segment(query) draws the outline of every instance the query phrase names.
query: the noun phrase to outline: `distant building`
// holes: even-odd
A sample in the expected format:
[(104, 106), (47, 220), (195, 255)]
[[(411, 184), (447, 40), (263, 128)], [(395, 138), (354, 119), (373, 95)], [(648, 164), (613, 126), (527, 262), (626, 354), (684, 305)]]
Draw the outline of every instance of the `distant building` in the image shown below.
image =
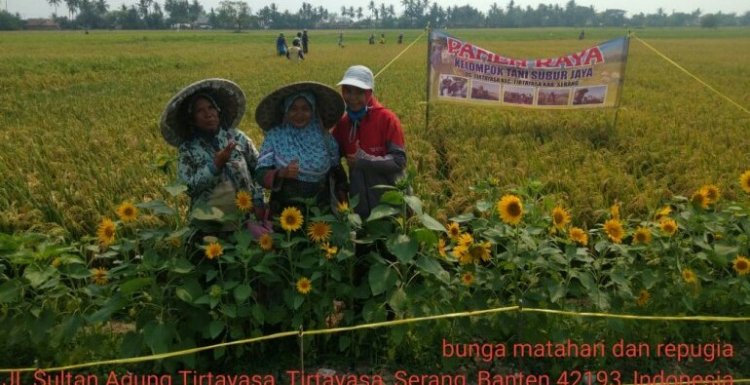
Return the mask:
[(29, 19), (25, 20), (25, 30), (60, 30), (60, 26), (54, 21), (55, 20), (38, 18), (39, 19)]
[(171, 29), (179, 30), (186, 29), (192, 29), (192, 25), (188, 23), (175, 23), (170, 26)]
[(192, 28), (195, 29), (211, 29), (214, 27), (210, 24), (209, 20), (209, 18), (206, 14), (201, 14), (192, 24)]

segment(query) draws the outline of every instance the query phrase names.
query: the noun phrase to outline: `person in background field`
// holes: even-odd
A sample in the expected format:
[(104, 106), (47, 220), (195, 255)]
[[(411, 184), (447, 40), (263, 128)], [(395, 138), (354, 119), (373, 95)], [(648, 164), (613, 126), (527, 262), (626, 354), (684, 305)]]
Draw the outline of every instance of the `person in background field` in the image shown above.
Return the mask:
[(400, 33), (398, 36), (397, 44), (398, 42), (398, 44), (402, 44), (403, 42), (403, 33)]
[(372, 33), (368, 40), (368, 42), (370, 45), (374, 45), (375, 43), (375, 37), (374, 33)]
[(308, 34), (306, 29), (304, 29), (302, 35), (301, 40), (303, 52), (305, 54), (309, 53), (308, 52), (308, 47), (309, 39)]
[[(258, 153), (251, 139), (236, 128), (244, 114), (246, 103), (244, 93), (235, 83), (224, 79), (207, 79), (192, 84), (177, 93), (168, 103), (161, 117), (161, 132), (167, 142), (179, 149), (178, 176), (185, 182), (190, 200), (190, 210), (201, 206), (218, 208), (225, 214), (234, 214), (239, 210), (236, 204), (237, 193), (243, 191), (251, 197), (256, 209), (263, 210), (263, 189), (253, 181), (252, 175), (257, 163)], [(205, 234), (217, 234), (235, 230), (226, 224), (200, 223), (192, 221)], [(255, 216), (263, 214), (257, 211)]]
[(294, 39), (292, 47), (290, 47), (286, 54), (287, 59), (291, 60), (294, 62), (298, 62), (302, 60), (304, 60), (304, 55), (300, 46), (300, 42), (298, 39)]
[(338, 38), (338, 45), (340, 48), (344, 48), (343, 39), (343, 32), (340, 32)]
[(280, 33), (276, 40), (276, 44), (277, 54), (280, 56), (286, 55), (288, 50), (288, 47), (283, 33)]
[(585, 36), (585, 33), (582, 29), (581, 31), (578, 38), (580, 40), (584, 40)]
[(394, 185), (404, 174), (407, 161), (404, 142), (404, 137), (400, 121), (394, 113), (380, 104), (373, 94), (374, 88), (374, 77), (370, 69), (361, 65), (356, 65), (347, 69), (342, 80), (337, 84), (341, 86), (341, 92), (346, 105), (346, 111), (333, 130), (333, 135), (338, 143), (342, 156), (346, 157), (349, 168), (350, 194), (359, 196), (358, 204), (353, 210), (365, 220), (371, 211), (379, 202), (384, 190), (372, 188), (377, 185)]
[(385, 42), (385, 34), (383, 33), (381, 33), (379, 41), (379, 44), (385, 44), (386, 40)]
[(332, 189), (346, 191), (346, 176), (340, 161), (340, 153), (336, 142), (327, 130), (336, 123), (343, 113), (344, 105), (343, 99), (335, 89), (320, 83), (312, 82), (291, 83), (271, 93), (260, 102), (256, 110), (256, 121), (266, 134), (260, 153), (255, 176), (256, 181), (271, 191), (270, 206), (272, 215), (279, 215), (284, 208), (292, 206), (299, 207), (304, 216), (305, 211), (301, 204), (294, 200), (313, 198), (318, 207), (331, 207)]

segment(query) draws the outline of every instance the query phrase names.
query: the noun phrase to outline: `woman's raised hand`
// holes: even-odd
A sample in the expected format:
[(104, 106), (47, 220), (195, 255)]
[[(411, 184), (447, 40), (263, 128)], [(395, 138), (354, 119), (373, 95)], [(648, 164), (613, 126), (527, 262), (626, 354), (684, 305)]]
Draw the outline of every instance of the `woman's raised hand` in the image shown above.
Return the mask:
[(231, 156), (231, 153), (236, 146), (236, 144), (234, 141), (230, 141), (227, 146), (223, 149), (215, 153), (214, 164), (218, 170), (223, 168), (229, 160)]

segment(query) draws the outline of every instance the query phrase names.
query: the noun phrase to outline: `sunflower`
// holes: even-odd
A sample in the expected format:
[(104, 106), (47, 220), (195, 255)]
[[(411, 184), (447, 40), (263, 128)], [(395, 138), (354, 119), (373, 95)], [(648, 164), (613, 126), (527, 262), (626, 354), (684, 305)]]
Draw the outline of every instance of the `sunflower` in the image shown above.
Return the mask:
[(324, 222), (312, 222), (308, 227), (308, 235), (310, 239), (314, 242), (322, 242), (326, 241), (330, 238), (331, 232), (331, 227), (328, 223)]
[(326, 253), (325, 257), (329, 260), (333, 259), (336, 255), (339, 249), (335, 246), (331, 246), (328, 242), (326, 242), (321, 245), (321, 249)]
[(588, 242), (588, 235), (583, 229), (576, 227), (572, 227), (569, 231), (569, 236), (571, 240), (583, 246), (586, 246)]
[(261, 236), (258, 241), (260, 246), (262, 250), (267, 251), (269, 251), (273, 249), (273, 241), (272, 237), (268, 234), (267, 233), (262, 235)]
[(337, 211), (343, 213), (348, 213), (350, 210), (348, 202), (344, 201), (342, 201), (337, 203)]
[(114, 222), (108, 218), (104, 218), (100, 224), (97, 229), (97, 237), (101, 246), (106, 247), (113, 243), (115, 239), (115, 232), (116, 228)]
[(662, 219), (659, 225), (662, 231), (669, 236), (672, 236), (677, 232), (678, 228), (676, 221), (672, 219)]
[(106, 285), (108, 282), (108, 272), (106, 268), (94, 268), (90, 270), (91, 276), (92, 281), (96, 284), (102, 286), (102, 285)]
[(503, 196), (500, 201), (496, 205), (498, 211), (503, 222), (513, 225), (520, 223), (523, 213), (523, 206), (519, 196), (509, 194)]
[(168, 239), (168, 243), (174, 248), (178, 248), (181, 247), (182, 243), (182, 241), (180, 237), (173, 237)]
[(296, 231), (302, 227), (303, 221), (303, 217), (300, 211), (295, 207), (286, 207), (282, 212), (280, 219), (282, 229), (288, 232)]
[(662, 208), (656, 213), (655, 218), (657, 221), (669, 216), (672, 212), (672, 208), (669, 206), (665, 206)]
[(700, 190), (707, 199), (709, 205), (717, 202), (720, 197), (720, 191), (719, 187), (713, 184), (708, 184), (703, 186), (702, 186)]
[(563, 208), (558, 206), (553, 209), (551, 214), (553, 225), (557, 230), (563, 230), (568, 223), (570, 223), (571, 218), (569, 213)]
[(461, 234), (459, 224), (455, 222), (452, 222), (448, 224), (447, 228), (447, 232), (450, 238), (456, 241)]
[(480, 261), (485, 262), (489, 262), (491, 257), (491, 243), (486, 241), (480, 244), (476, 244), (471, 246), (469, 252), (474, 262), (477, 263)]
[(131, 222), (137, 220), (138, 210), (132, 203), (128, 202), (123, 202), (116, 210), (116, 212), (121, 221), (126, 222)]
[(464, 233), (459, 236), (457, 240), (457, 244), (463, 246), (469, 247), (474, 241), (474, 240), (472, 235), (468, 233)]
[(693, 284), (697, 283), (697, 277), (695, 273), (690, 269), (684, 269), (681, 274), (684, 281), (689, 284)]
[(461, 275), (461, 280), (462, 284), (466, 286), (470, 286), (473, 284), (474, 280), (474, 275), (470, 272), (466, 272)]
[(633, 244), (647, 244), (651, 243), (652, 235), (650, 229), (645, 227), (638, 227), (635, 232), (633, 236)]
[(750, 170), (746, 170), (740, 177), (740, 185), (743, 190), (747, 193), (750, 194)]
[(606, 221), (604, 225), (604, 229), (610, 240), (615, 243), (621, 243), (622, 239), (625, 234), (625, 232), (622, 225), (618, 219), (611, 219)]
[(702, 190), (700, 191), (696, 191), (691, 197), (691, 203), (696, 207), (698, 207), (704, 209), (708, 208), (708, 203), (709, 203), (707, 198), (704, 194)]
[(206, 246), (205, 251), (205, 256), (210, 260), (212, 260), (222, 255), (223, 253), (223, 249), (220, 243), (216, 242), (211, 242)]
[(438, 242), (438, 246), (437, 247), (439, 255), (443, 258), (446, 258), (447, 254), (446, 253), (446, 243), (444, 239), (442, 238), (440, 238)]
[(750, 273), (750, 261), (747, 257), (738, 255), (733, 262), (733, 267), (736, 272), (740, 275), (746, 275)]
[(312, 285), (311, 281), (307, 278), (306, 277), (302, 277), (296, 281), (296, 290), (301, 294), (305, 295), (309, 293), (312, 289)]
[(452, 253), (458, 260), (460, 265), (466, 265), (473, 262), (472, 256), (469, 250), (469, 246), (458, 245), (453, 248)]
[(621, 203), (617, 202), (611, 206), (610, 209), (611, 219), (618, 220), (620, 219), (620, 204)]
[(253, 204), (251, 195), (246, 191), (242, 190), (242, 191), (237, 192), (235, 199), (235, 203), (238, 209), (243, 212), (249, 212), (253, 208)]
[(650, 294), (647, 290), (643, 289), (639, 292), (639, 295), (636, 301), (636, 302), (638, 306), (643, 306), (647, 304), (650, 299), (651, 295)]

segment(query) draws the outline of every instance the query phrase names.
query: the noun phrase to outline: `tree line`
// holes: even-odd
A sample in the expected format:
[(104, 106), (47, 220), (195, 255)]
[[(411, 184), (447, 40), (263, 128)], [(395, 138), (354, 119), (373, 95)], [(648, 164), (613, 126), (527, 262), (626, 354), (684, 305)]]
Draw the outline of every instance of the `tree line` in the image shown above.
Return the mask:
[[(246, 1), (221, 1), (219, 7), (206, 9), (198, 0), (136, 0), (134, 4), (111, 9), (107, 0), (47, 0), (56, 10), (52, 17), (62, 28), (141, 29), (162, 29), (179, 27), (198, 28), (245, 29), (358, 28), (420, 28), (429, 25), (440, 28), (598, 27), (669, 27), (698, 26), (709, 27), (750, 25), (750, 11), (743, 14), (726, 13), (703, 14), (699, 8), (690, 13), (678, 12), (666, 13), (661, 7), (653, 14), (638, 13), (627, 17), (626, 11), (618, 9), (595, 10), (593, 6), (586, 7), (576, 4), (575, 0), (569, 0), (564, 6), (540, 4), (536, 7), (516, 5), (514, 0), (510, 0), (504, 7), (495, 2), (485, 12), (470, 5), (444, 7), (431, 0), (400, 0), (401, 9), (397, 13), (396, 6), (372, 1), (363, 6), (346, 6), (333, 10), (303, 2), (297, 11), (280, 10), (275, 2), (254, 11)], [(19, 16), (0, 10), (0, 29), (20, 29), (24, 26)], [(64, 7), (64, 15), (57, 14), (59, 7)]]

